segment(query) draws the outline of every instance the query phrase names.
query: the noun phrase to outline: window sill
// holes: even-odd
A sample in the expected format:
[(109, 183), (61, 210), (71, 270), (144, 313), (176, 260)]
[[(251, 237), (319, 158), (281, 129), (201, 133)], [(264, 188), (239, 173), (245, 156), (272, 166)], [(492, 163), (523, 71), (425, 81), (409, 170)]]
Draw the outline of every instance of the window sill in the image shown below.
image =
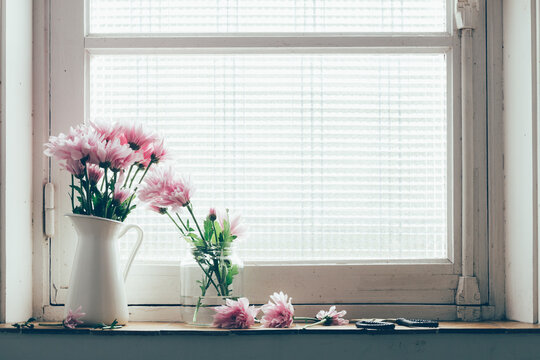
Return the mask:
[(443, 334), (447, 333), (454, 334), (468, 334), (472, 333), (485, 334), (533, 333), (540, 334), (540, 324), (533, 324), (510, 321), (500, 321), (496, 322), (441, 322), (439, 328), (409, 328), (397, 325), (395, 331), (373, 331), (359, 330), (352, 324), (344, 326), (315, 326), (304, 330), (302, 324), (297, 324), (294, 328), (284, 329), (269, 329), (258, 326), (245, 330), (231, 330), (208, 327), (198, 327), (180, 323), (150, 322), (130, 322), (127, 326), (113, 330), (104, 330), (87, 328), (67, 329), (54, 326), (49, 327), (36, 325), (35, 329), (17, 329), (9, 324), (0, 324), (0, 333), (57, 334), (121, 335), (143, 335), (147, 336), (166, 335), (192, 335), (215, 336), (240, 335), (278, 335), (293, 334), (298, 335), (321, 334), (347, 334), (370, 335), (378, 334), (382, 335), (403, 334)]

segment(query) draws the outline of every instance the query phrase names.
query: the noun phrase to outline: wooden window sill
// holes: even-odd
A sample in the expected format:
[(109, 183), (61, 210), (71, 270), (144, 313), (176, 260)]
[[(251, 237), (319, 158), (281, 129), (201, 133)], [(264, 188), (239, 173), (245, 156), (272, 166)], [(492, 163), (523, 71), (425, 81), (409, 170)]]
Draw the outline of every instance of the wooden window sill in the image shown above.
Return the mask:
[(110, 335), (197, 335), (224, 336), (233, 334), (238, 335), (254, 335), (317, 334), (325, 333), (330, 334), (342, 333), (346, 334), (371, 335), (377, 334), (381, 335), (431, 333), (503, 333), (540, 333), (540, 325), (509, 321), (498, 321), (496, 322), (441, 322), (438, 328), (409, 328), (397, 325), (395, 331), (373, 331), (359, 330), (352, 324), (344, 326), (315, 326), (305, 329), (303, 324), (297, 324), (294, 328), (284, 329), (268, 329), (258, 326), (245, 330), (229, 330), (210, 327), (202, 327), (192, 326), (182, 323), (148, 322), (131, 322), (122, 328), (113, 330), (106, 330), (87, 328), (67, 329), (56, 326), (41, 326), (36, 324), (34, 329), (18, 329), (9, 324), (0, 324), (0, 333), (75, 334)]

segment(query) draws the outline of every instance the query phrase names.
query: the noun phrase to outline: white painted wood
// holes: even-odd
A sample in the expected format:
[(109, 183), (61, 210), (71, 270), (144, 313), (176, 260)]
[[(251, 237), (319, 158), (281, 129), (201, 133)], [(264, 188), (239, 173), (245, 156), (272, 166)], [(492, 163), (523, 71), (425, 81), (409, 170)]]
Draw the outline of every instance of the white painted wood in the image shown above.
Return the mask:
[[(34, 146), (33, 151), (33, 199), (39, 199), (43, 196), (44, 184), (49, 181), (49, 159), (43, 156), (43, 149), (41, 145), (46, 142), (49, 134), (49, 47), (48, 43), (49, 37), (48, 25), (49, 15), (49, 0), (34, 1), (33, 22), (33, 103), (34, 114), (33, 127)], [(43, 221), (43, 205), (41, 201), (34, 201), (33, 208), (33, 221), (34, 225), (33, 234), (33, 300), (33, 315), (42, 315), (44, 305), (49, 304), (49, 239), (43, 235), (44, 226)]]
[(487, 94), (488, 98), (487, 105), (488, 161), (488, 206), (489, 270), (489, 304), (494, 305), (494, 319), (502, 319), (504, 315), (504, 305), (505, 301), (504, 284), (504, 195), (503, 162), (503, 124), (502, 120), (503, 102), (503, 55), (502, 38), (503, 34), (502, 25), (502, 0), (488, 1), (486, 5), (487, 32)]
[[(458, 276), (451, 273), (453, 264), (441, 265), (432, 264), (391, 266), (385, 265), (364, 265), (360, 268), (356, 265), (289, 265), (277, 264), (271, 265), (247, 264), (245, 270), (245, 295), (254, 301), (263, 303), (272, 292), (281, 290), (286, 292), (297, 301), (303, 303), (323, 302), (374, 303), (418, 303), (422, 304), (435, 303), (453, 303)], [(127, 295), (129, 304), (160, 304), (179, 305), (180, 286), (179, 265), (134, 265), (127, 281)], [(53, 304), (65, 304), (67, 289), (59, 289), (53, 298)], [(438, 274), (441, 269), (446, 269), (448, 274)], [(339, 278), (339, 281), (322, 281), (326, 279)]]
[(473, 103), (474, 107), (474, 132), (475, 136), (473, 152), (475, 159), (474, 184), (475, 192), (474, 215), (475, 219), (474, 228), (474, 273), (478, 283), (481, 300), (481, 304), (487, 304), (489, 293), (489, 261), (488, 256), (489, 250), (487, 232), (487, 225), (488, 221), (487, 212), (488, 207), (487, 192), (487, 129), (486, 106), (487, 102), (486, 77), (486, 1), (478, 1), (479, 13), (477, 20), (477, 27), (473, 32), (473, 91), (475, 98)]
[(421, 35), (409, 34), (405, 35), (361, 34), (332, 35), (326, 34), (312, 34), (308, 36), (280, 35), (253, 35), (227, 36), (216, 34), (218, 35), (190, 36), (141, 36), (133, 37), (89, 36), (85, 38), (85, 48), (90, 49), (164, 49), (189, 48), (194, 49), (217, 48), (334, 48), (360, 47), (365, 48), (401, 48), (406, 47), (429, 48), (433, 47), (448, 48), (453, 45), (454, 37), (447, 34)]
[(474, 96), (473, 92), (472, 53), (472, 29), (465, 29), (461, 31), (461, 52), (462, 56), (461, 69), (462, 102), (462, 276), (474, 277), (474, 194), (474, 152), (473, 100)]
[(1, 78), (0, 182), (0, 248), (1, 258), (0, 321), (18, 321), (27, 319), (32, 313), (32, 150), (33, 146), (32, 137), (32, 0), (4, 0), (1, 4)]
[[(410, 275), (399, 279), (411, 287), (404, 286), (410, 294), (393, 293), (393, 301), (431, 302), (437, 292), (440, 301), (447, 301), (449, 293), (444, 282), (425, 282), (425, 273), (437, 280), (442, 275), (461, 273), (462, 250), (460, 241), (461, 225), (461, 115), (459, 80), (461, 74), (459, 70), (460, 54), (459, 39), (452, 30), (452, 21), (449, 21), (449, 33), (418, 37), (403, 34), (396, 36), (380, 35), (339, 37), (335, 34), (319, 38), (315, 36), (299, 37), (245, 36), (241, 38), (203, 36), (181, 37), (105, 37), (93, 36), (84, 38), (83, 0), (53, 0), (52, 5), (51, 113), (53, 133), (65, 131), (72, 125), (80, 123), (84, 117), (84, 64), (85, 50), (103, 53), (141, 51), (179, 52), (254, 51), (314, 51), (313, 46), (330, 46), (326, 51), (368, 51), (399, 52), (404, 50), (417, 52), (436, 49), (447, 52), (450, 65), (449, 77), (449, 115), (454, 126), (449, 126), (450, 165), (449, 186), (455, 188), (449, 195), (449, 214), (453, 214), (454, 220), (449, 225), (450, 264), (438, 264), (430, 270), (412, 267)], [(485, 127), (485, 89), (483, 49), (476, 45), (484, 42), (484, 33), (478, 29), (478, 35), (473, 38), (474, 76), (473, 92), (479, 96), (474, 105), (474, 181), (472, 186), (476, 188), (474, 202), (474, 247), (475, 259), (473, 272), (478, 276), (483, 303), (487, 301), (488, 277), (487, 269), (486, 210), (485, 180), (486, 176)], [(55, 181), (57, 189), (57, 202), (58, 233), (63, 234), (52, 239), (51, 286), (52, 303), (63, 303), (62, 298), (66, 291), (74, 244), (75, 234), (60, 216), (69, 211), (68, 201), (58, 202), (66, 197), (62, 190), (67, 188), (67, 184)], [(321, 267), (306, 277), (302, 284), (306, 284), (316, 283), (337, 281), (341, 283), (340, 289), (364, 285), (363, 290), (343, 290), (342, 299), (352, 299), (356, 302), (369, 301), (377, 302), (386, 301), (389, 297), (376, 287), (376, 281), (387, 281), (392, 284), (391, 278), (367, 276), (365, 283), (356, 279), (364, 278), (366, 269), (370, 267), (361, 263), (349, 269), (353, 277), (342, 276), (340, 267), (325, 268)], [(159, 294), (157, 284), (168, 284), (162, 292), (166, 295), (157, 304), (177, 296), (172, 276), (164, 276), (153, 281), (148, 277), (138, 283), (140, 287), (132, 291), (135, 300), (149, 301), (148, 293)], [(376, 269), (384, 274), (386, 270), (394, 274), (402, 274), (403, 266), (392, 263)], [(432, 284), (430, 297), (426, 298), (426, 294), (412, 290), (419, 283)], [(280, 280), (281, 287), (289, 287), (295, 284), (291, 277), (284, 276)], [(52, 180), (58, 180), (58, 169), (53, 163)], [(47, 243), (41, 239), (41, 246), (37, 246), (43, 256)], [(299, 296), (318, 296), (306, 290)], [(342, 284), (341, 277), (349, 279), (350, 284)], [(275, 49), (276, 46), (286, 46), (287, 50)], [(140, 286), (151, 282), (153, 287)], [(48, 270), (44, 261), (40, 267)], [(188, 47), (179, 51), (174, 47)], [(372, 294), (359, 292), (372, 290)], [(396, 292), (404, 290), (396, 288)]]
[[(68, 131), (70, 127), (84, 122), (84, 110), (85, 106), (84, 89), (84, 61), (85, 57), (84, 42), (84, 0), (79, 0), (51, 0), (50, 49), (50, 134), (56, 134)], [(76, 234), (73, 227), (63, 215), (72, 212), (67, 200), (69, 176), (60, 176), (61, 172), (57, 164), (51, 160), (51, 180), (54, 184), (56, 189), (55, 205), (56, 209), (56, 236), (51, 239), (51, 293), (68, 286), (71, 266), (76, 246)]]
[[(359, 318), (394, 318), (398, 317), (417, 318), (425, 318), (451, 321), (456, 320), (456, 305), (397, 305), (393, 304), (389, 305), (385, 304), (380, 305), (366, 304), (359, 305), (353, 304), (337, 304), (338, 310), (346, 310), (348, 319)], [(181, 306), (129, 306), (130, 317), (130, 321), (151, 321), (178, 322), (183, 320), (181, 316)], [(329, 304), (304, 305), (294, 304), (296, 316), (314, 316), (319, 310), (323, 309), (328, 310)], [(45, 306), (43, 314), (40, 318), (44, 321), (58, 321), (62, 319), (64, 306)]]
[(530, 322), (538, 322), (538, 290), (537, 273), (538, 267), (537, 224), (537, 193), (536, 94), (537, 81), (536, 76), (535, 31), (535, 0), (503, 0), (504, 72), (504, 167), (505, 181), (504, 185), (505, 207), (506, 304), (506, 315), (508, 319)]
[[(462, 142), (462, 230), (461, 234), (462, 254), (462, 270), (456, 294), (456, 305), (479, 305), (481, 301), (478, 285), (474, 272), (475, 252), (475, 203), (478, 198), (477, 193), (481, 188), (474, 186), (477, 179), (477, 168), (475, 162), (474, 144), (476, 139), (474, 129), (474, 101), (473, 82), (474, 78), (473, 63), (473, 31), (477, 26), (477, 19), (479, 15), (478, 1), (466, 0), (456, 0), (456, 21), (461, 37), (461, 90), (462, 100), (461, 104)], [(467, 315), (468, 320), (472, 318)]]
[(54, 185), (51, 183), (46, 183), (44, 187), (44, 232), (46, 237), (52, 237), (54, 234), (54, 228), (55, 222), (54, 213), (55, 215), (54, 208)]

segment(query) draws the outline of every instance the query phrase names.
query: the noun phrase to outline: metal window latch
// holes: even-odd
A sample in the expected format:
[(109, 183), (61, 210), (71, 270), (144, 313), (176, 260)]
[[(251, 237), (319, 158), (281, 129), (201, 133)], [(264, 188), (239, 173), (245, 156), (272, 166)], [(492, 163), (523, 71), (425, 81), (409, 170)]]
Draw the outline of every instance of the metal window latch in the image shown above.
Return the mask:
[(54, 213), (54, 185), (51, 183), (46, 183), (44, 187), (44, 232), (47, 237), (53, 237), (55, 228), (54, 227), (55, 220)]

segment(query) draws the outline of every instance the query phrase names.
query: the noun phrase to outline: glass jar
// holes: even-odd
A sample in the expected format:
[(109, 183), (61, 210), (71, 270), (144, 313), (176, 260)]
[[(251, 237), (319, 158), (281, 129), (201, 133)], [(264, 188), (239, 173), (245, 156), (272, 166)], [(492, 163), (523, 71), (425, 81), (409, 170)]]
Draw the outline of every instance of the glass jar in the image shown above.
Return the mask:
[(235, 299), (244, 296), (244, 265), (242, 261), (237, 255), (234, 246), (222, 249), (216, 248), (210, 249), (191, 246), (190, 252), (180, 262), (180, 289), (182, 318), (184, 322), (195, 325), (204, 325), (208, 326), (212, 324), (215, 312), (214, 308), (224, 304), (226, 299)]

